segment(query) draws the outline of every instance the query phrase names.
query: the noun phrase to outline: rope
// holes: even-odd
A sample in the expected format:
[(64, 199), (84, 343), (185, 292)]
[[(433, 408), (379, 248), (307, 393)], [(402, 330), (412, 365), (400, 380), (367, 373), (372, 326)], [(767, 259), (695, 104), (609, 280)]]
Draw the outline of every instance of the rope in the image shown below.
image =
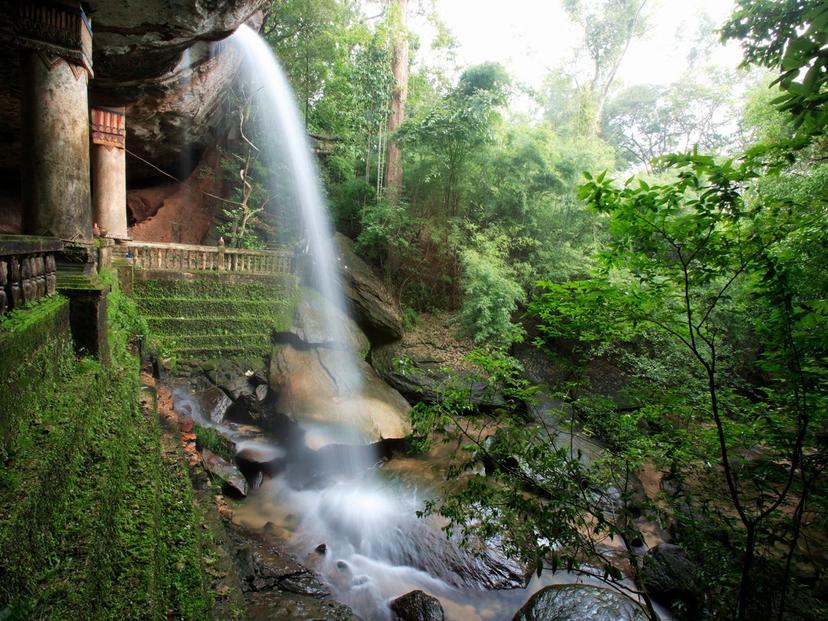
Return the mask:
[(127, 153), (135, 158), (178, 183), (184, 183), (184, 182), (150, 162), (141, 157), (136, 154), (125, 148), (126, 153)]

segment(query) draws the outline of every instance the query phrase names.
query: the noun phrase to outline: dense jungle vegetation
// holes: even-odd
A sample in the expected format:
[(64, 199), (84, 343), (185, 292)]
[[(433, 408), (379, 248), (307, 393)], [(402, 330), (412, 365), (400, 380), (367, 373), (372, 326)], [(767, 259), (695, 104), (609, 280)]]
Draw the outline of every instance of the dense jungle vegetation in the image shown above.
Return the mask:
[[(354, 0), (281, 0), (272, 4), (262, 29), (288, 70), (310, 132), (334, 144), (322, 167), (336, 229), (356, 239), (359, 251), (379, 268), (413, 324), (420, 312), (450, 311), (459, 334), (471, 337), (480, 348), (475, 359), (504, 397), (502, 407), (476, 415), (497, 418), (498, 433), (484, 438), (469, 421), (468, 394), (451, 390), (440, 405), (417, 408), (417, 426), (424, 440), (447, 428), (463, 430), (471, 448), (457, 473), (484, 463), (491, 476), (468, 476), (466, 486), (428, 510), (445, 514), (456, 528), (503, 535), (511, 551), (543, 568), (589, 567), (610, 583), (625, 562), (636, 576), (641, 570), (639, 517), (658, 516), (694, 561), (704, 598), (680, 605), (675, 613), (686, 618), (824, 618), (825, 608), (814, 595), (825, 570), (816, 548), (824, 544), (828, 500), (823, 473), (828, 462), (826, 355), (828, 351), (828, 111), (828, 5), (818, 0), (737, 0), (730, 21), (686, 42), (691, 68), (669, 85), (622, 84), (615, 77), (631, 41), (644, 35), (656, 8), (640, 0), (563, 1), (572, 25), (583, 31), (582, 63), (551, 69), (542, 89), (526, 90), (495, 62), (459, 68), (453, 61), (454, 40), (430, 2), (359, 3)], [(524, 379), (514, 349), (521, 343), (538, 347), (562, 373), (540, 392)], [(588, 463), (557, 440), (562, 421), (600, 439), (607, 452)], [(741, 43), (743, 67), (724, 70), (707, 65), (707, 56), (720, 39)], [(625, 377), (620, 393), (607, 394), (593, 370), (595, 360), (610, 361)], [(556, 421), (529, 425), (522, 405), (533, 398), (555, 402)], [(664, 474), (657, 498), (638, 495), (631, 481), (646, 467)], [(256, 244), (258, 214), (238, 208), (228, 221), (246, 221), (232, 243)], [(412, 19), (428, 22), (435, 33), (428, 54), (409, 25)], [(627, 554), (611, 559), (598, 544), (609, 535), (622, 541)], [(533, 112), (513, 112), (515, 98), (531, 99)], [(608, 488), (622, 500), (608, 512)]]

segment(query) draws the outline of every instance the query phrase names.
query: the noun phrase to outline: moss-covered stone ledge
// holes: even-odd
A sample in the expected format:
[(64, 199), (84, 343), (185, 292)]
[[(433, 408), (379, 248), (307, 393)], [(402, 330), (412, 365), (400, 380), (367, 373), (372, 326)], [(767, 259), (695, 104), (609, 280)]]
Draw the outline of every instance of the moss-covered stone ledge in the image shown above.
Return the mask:
[(55, 383), (62, 373), (73, 364), (73, 347), (69, 322), (69, 304), (67, 299), (61, 296), (53, 296), (12, 312), (0, 319), (0, 389), (0, 462), (5, 460), (21, 426), (28, 423), (27, 418), (38, 417), (42, 400), (42, 391)]
[(75, 358), (68, 323), (68, 301), (62, 296), (36, 304), (0, 322), (0, 342), (4, 372), (2, 416), (15, 432), (4, 434), (0, 477), (0, 618), (9, 620), (140, 619), (209, 619), (213, 601), (206, 572), (211, 547), (204, 534), (187, 472), (178, 454), (162, 442), (162, 433), (154, 409), (139, 407), (139, 360), (126, 350), (140, 328), (134, 304), (115, 287), (108, 306), (112, 364), (106, 368), (93, 358)]

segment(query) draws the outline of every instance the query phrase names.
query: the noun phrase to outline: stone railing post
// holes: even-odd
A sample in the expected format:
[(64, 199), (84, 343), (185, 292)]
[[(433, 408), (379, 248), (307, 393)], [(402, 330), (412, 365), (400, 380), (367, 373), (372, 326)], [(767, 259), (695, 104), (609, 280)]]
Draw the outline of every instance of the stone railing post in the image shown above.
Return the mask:
[(218, 259), (217, 263), (219, 271), (225, 271), (225, 240), (221, 236), (218, 242)]
[(53, 236), (65, 240), (88, 241), (92, 240), (92, 221), (89, 173), (90, 154), (89, 135), (88, 81), (92, 78), (92, 33), (90, 24), (79, 1), (56, 2), (44, 0), (30, 0), (17, 3), (15, 19), (16, 44), (23, 49), (21, 71), (24, 78), (23, 93), (23, 187), (24, 229), (28, 234)]
[(92, 170), (94, 218), (104, 236), (117, 239), (124, 239), (128, 238), (126, 204), (125, 122), (125, 108), (93, 108), (91, 112), (92, 138)]

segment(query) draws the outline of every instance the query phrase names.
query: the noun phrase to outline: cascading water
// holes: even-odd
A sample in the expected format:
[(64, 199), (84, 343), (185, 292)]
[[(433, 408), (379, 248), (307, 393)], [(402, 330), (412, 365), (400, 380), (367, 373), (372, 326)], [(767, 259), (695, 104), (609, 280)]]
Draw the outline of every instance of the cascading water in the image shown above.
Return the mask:
[[(330, 337), (335, 343), (344, 344), (348, 343), (341, 313), (347, 313), (345, 299), (337, 275), (337, 264), (332, 232), (320, 183), (320, 176), (297, 108), (292, 90), (278, 61), (266, 42), (248, 26), (242, 25), (232, 38), (243, 54), (242, 68), (246, 81), (261, 112), (257, 118), (265, 141), (259, 147), (264, 150), (267, 163), (277, 175), (287, 175), (288, 179), (272, 178), (271, 185), (281, 201), (293, 203), (298, 209), (302, 219), (307, 251), (312, 265), (312, 284), (332, 305), (323, 307)], [(360, 379), (355, 362), (346, 358), (345, 363), (349, 368), (343, 369), (349, 388), (354, 391), (359, 390)]]
[[(446, 541), (437, 523), (418, 520), (415, 512), (423, 506), (416, 484), (406, 483), (372, 467), (374, 460), (364, 450), (358, 464), (340, 462), (354, 451), (310, 452), (306, 446), (275, 447), (277, 451), (286, 450), (282, 472), (269, 480), (235, 513), (240, 521), (258, 527), (267, 522), (281, 528), (299, 556), (304, 556), (326, 580), (337, 598), (351, 606), (364, 620), (390, 620), (389, 599), (419, 588), (441, 598), (451, 619), (507, 618), (530, 593), (522, 590), (487, 593), (479, 589), (493, 588), (492, 575), (500, 586), (516, 586), (522, 582), (521, 569), (501, 558), (481, 561), (488, 551), (479, 556), (461, 551), (457, 545)], [(337, 369), (339, 397), (334, 416), (346, 425), (371, 400), (361, 399), (362, 377), (355, 352), (346, 345), (350, 342), (342, 318), (347, 311), (337, 272), (338, 267), (317, 168), (288, 81), (266, 42), (245, 25), (229, 41), (241, 51), (244, 85), (257, 107), (259, 146), (269, 171), (272, 196), (284, 207), (292, 205), (299, 210), (312, 267), (311, 284), (330, 303), (319, 309), (323, 314), (329, 341), (336, 343), (342, 355), (334, 358), (342, 368)], [(344, 446), (351, 437), (345, 432), (333, 442)], [(319, 544), (325, 544), (325, 554), (313, 553)], [(474, 611), (482, 607), (490, 611), (483, 616)], [(312, 474), (322, 469), (322, 477)]]

